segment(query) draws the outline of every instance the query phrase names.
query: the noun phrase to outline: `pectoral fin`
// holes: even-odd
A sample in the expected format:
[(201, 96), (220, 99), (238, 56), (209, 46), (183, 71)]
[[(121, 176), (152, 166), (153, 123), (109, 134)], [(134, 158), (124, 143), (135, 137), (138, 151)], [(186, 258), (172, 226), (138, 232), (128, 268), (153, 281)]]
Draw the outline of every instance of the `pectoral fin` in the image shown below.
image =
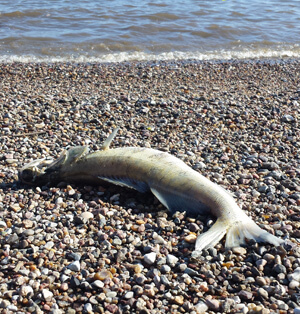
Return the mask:
[(151, 187), (151, 190), (153, 194), (157, 197), (159, 201), (173, 213), (176, 211), (185, 211), (189, 214), (197, 215), (201, 215), (206, 213), (209, 212), (209, 208), (204, 204), (200, 202), (197, 200), (190, 198), (185, 195), (181, 194), (181, 195), (176, 193), (165, 190), (161, 188), (155, 188)]
[(134, 189), (138, 191), (139, 192), (144, 193), (148, 191), (149, 189), (149, 187), (147, 183), (140, 181), (123, 177), (107, 177), (99, 176), (99, 179), (103, 180), (110, 183), (121, 186)]

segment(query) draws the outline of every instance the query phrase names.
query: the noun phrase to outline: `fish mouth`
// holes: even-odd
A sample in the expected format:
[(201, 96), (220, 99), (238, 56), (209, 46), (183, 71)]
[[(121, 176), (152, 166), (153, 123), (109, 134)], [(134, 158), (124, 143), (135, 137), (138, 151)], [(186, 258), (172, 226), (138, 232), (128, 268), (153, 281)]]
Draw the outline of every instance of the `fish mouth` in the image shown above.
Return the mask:
[(19, 180), (23, 183), (32, 185), (37, 184), (40, 180), (41, 178), (45, 177), (47, 168), (53, 163), (53, 159), (48, 159), (44, 158), (42, 159), (38, 159), (31, 162), (27, 164), (22, 168), (20, 169), (18, 174), (19, 178)]
[(33, 185), (39, 185), (43, 184), (52, 183), (60, 180), (66, 170), (69, 166), (76, 165), (77, 162), (88, 154), (89, 150), (87, 146), (75, 146), (68, 150), (64, 150), (59, 157), (55, 160), (52, 158), (48, 158), (38, 159), (31, 162), (27, 164), (22, 168), (20, 170), (18, 175), (21, 182), (26, 184)]

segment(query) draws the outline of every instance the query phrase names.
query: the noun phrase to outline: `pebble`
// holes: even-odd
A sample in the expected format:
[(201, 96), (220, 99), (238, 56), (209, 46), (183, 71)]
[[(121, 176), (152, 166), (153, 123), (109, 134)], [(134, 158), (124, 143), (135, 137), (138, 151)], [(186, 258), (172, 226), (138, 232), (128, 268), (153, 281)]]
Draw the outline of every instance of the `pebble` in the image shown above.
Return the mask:
[(34, 292), (32, 287), (28, 285), (22, 285), (19, 290), (20, 297), (21, 296), (26, 297), (30, 297), (32, 296)]
[(144, 259), (145, 263), (149, 264), (150, 265), (154, 264), (156, 260), (157, 254), (154, 252), (152, 252), (144, 255)]
[(232, 247), (232, 252), (235, 254), (241, 255), (245, 255), (247, 252), (248, 251), (244, 248), (242, 247), (234, 247), (233, 249)]
[(47, 289), (42, 289), (42, 295), (45, 301), (48, 302), (52, 300), (53, 294), (52, 292)]
[(204, 302), (200, 302), (195, 305), (195, 309), (197, 314), (203, 314), (207, 313), (208, 308), (207, 304), (204, 303)]
[(130, 299), (134, 297), (134, 292), (132, 291), (128, 291), (124, 296), (125, 299)]
[(189, 243), (195, 243), (197, 238), (197, 235), (193, 233), (190, 234), (184, 237), (184, 240)]
[(90, 314), (94, 313), (93, 308), (91, 304), (92, 303), (87, 303), (84, 305), (83, 312), (83, 313), (87, 313)]
[(210, 310), (218, 312), (220, 309), (220, 302), (216, 299), (207, 299), (206, 302), (207, 305)]
[(171, 254), (169, 254), (166, 256), (166, 260), (169, 266), (170, 265), (172, 267), (174, 267), (176, 263), (177, 263), (179, 259), (175, 256)]
[(73, 271), (77, 271), (76, 272), (80, 271), (81, 267), (80, 266), (80, 262), (77, 260), (73, 262), (68, 265), (67, 268)]

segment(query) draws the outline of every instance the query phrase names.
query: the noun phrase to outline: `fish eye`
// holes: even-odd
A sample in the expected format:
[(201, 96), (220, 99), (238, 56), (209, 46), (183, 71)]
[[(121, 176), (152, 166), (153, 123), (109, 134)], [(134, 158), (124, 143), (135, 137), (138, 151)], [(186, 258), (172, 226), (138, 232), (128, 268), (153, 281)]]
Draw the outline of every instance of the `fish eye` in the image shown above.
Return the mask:
[(34, 175), (33, 171), (29, 169), (26, 169), (21, 172), (20, 177), (21, 181), (26, 182), (33, 182), (34, 180)]

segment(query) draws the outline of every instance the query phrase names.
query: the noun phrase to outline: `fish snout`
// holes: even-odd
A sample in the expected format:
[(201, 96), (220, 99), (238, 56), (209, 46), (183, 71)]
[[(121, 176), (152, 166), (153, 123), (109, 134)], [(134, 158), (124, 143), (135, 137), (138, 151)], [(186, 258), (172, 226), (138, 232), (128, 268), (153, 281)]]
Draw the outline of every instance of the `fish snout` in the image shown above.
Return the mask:
[(37, 184), (39, 180), (38, 179), (42, 178), (45, 173), (46, 173), (47, 166), (53, 162), (53, 159), (48, 159), (42, 158), (44, 159), (38, 159), (31, 162), (27, 164), (21, 169), (19, 170), (18, 174), (19, 180), (23, 183), (32, 185), (33, 184)]

